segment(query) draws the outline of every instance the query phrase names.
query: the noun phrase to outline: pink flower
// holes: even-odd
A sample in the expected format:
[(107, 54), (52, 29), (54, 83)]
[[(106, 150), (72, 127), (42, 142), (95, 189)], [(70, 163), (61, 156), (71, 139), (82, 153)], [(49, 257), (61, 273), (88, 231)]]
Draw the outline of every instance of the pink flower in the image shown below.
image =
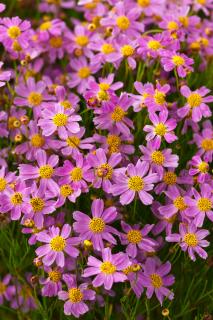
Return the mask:
[(165, 71), (169, 72), (174, 69), (178, 70), (177, 71), (178, 76), (183, 78), (186, 77), (187, 74), (193, 71), (193, 68), (190, 66), (194, 63), (193, 59), (189, 58), (184, 54), (176, 52), (173, 52), (165, 50), (162, 54), (161, 62)]

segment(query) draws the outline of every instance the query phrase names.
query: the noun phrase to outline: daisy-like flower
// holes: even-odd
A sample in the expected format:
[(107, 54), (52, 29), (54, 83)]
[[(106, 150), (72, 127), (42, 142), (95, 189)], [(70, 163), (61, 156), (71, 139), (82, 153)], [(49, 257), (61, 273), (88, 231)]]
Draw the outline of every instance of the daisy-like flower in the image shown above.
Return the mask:
[(144, 266), (144, 270), (143, 274), (142, 281), (143, 286), (147, 288), (146, 295), (149, 300), (152, 296), (154, 292), (155, 294), (161, 305), (162, 305), (164, 297), (166, 297), (171, 300), (172, 300), (174, 296), (173, 292), (168, 289), (167, 287), (173, 285), (173, 284), (175, 280), (173, 275), (168, 275), (171, 269), (171, 265), (168, 261), (164, 264), (160, 263), (159, 259), (151, 258), (147, 258), (147, 259)]
[(87, 158), (87, 162), (92, 166), (92, 169), (87, 173), (91, 173), (90, 180), (95, 188), (99, 188), (102, 187), (105, 192), (110, 193), (111, 191), (112, 183), (115, 179), (116, 175), (122, 169), (118, 168), (114, 168), (120, 163), (122, 158), (120, 153), (112, 153), (108, 159), (105, 152), (103, 149), (100, 148), (96, 150), (95, 154), (90, 153)]
[(0, 207), (0, 212), (3, 213), (9, 212), (11, 217), (11, 220), (16, 220), (20, 219), (21, 216), (21, 212), (25, 214), (29, 212), (29, 203), (28, 205), (29, 198), (30, 188), (26, 188), (26, 186), (24, 182), (18, 181), (15, 185), (14, 189), (10, 188), (6, 190), (1, 198)]
[(115, 99), (117, 100), (105, 107), (106, 108), (96, 110), (96, 114), (97, 114), (94, 119), (94, 125), (95, 123), (97, 129), (104, 129), (111, 130), (115, 128), (120, 132), (126, 135), (130, 134), (130, 129), (128, 128), (133, 128), (133, 122), (126, 116), (127, 112), (130, 107), (132, 103), (132, 98), (129, 98), (127, 94), (125, 93), (124, 93), (118, 98)]
[(105, 290), (110, 290), (112, 287), (114, 282), (124, 282), (128, 277), (121, 271), (128, 267), (131, 263), (127, 255), (121, 252), (116, 254), (112, 254), (110, 248), (105, 248), (102, 252), (102, 262), (93, 256), (89, 256), (87, 265), (89, 267), (84, 269), (83, 277), (88, 277), (92, 276), (97, 275), (92, 282), (94, 287), (98, 287), (104, 285)]
[(188, 57), (184, 54), (176, 52), (173, 52), (166, 50), (162, 53), (161, 63), (165, 71), (169, 72), (175, 69), (177, 70), (177, 72), (178, 76), (184, 78), (188, 73), (193, 71), (193, 68), (190, 66), (194, 63), (193, 59), (192, 59)]
[(43, 263), (47, 266), (51, 266), (55, 261), (58, 266), (63, 268), (65, 264), (65, 253), (70, 256), (74, 258), (78, 257), (79, 251), (73, 245), (79, 244), (79, 238), (75, 237), (70, 237), (71, 230), (71, 226), (69, 224), (65, 224), (61, 230), (57, 227), (51, 226), (48, 231), (44, 231), (40, 232), (37, 236), (37, 240), (46, 244), (36, 249), (36, 253), (39, 258), (42, 258)]
[(10, 184), (14, 183), (16, 180), (16, 176), (14, 172), (7, 172), (7, 168), (3, 166), (2, 167), (1, 169), (0, 167), (0, 194), (2, 193), (9, 188), (10, 188)]
[(79, 121), (81, 120), (81, 116), (74, 114), (74, 109), (65, 109), (61, 104), (57, 104), (55, 103), (53, 108), (46, 108), (42, 111), (42, 115), (38, 122), (38, 124), (42, 129), (43, 135), (46, 136), (50, 136), (54, 133), (57, 132), (60, 138), (63, 139), (67, 139), (70, 133), (71, 134), (75, 134), (79, 132), (80, 128), (78, 122)]
[(165, 3), (160, 0), (138, 0), (137, 2), (139, 10), (147, 16), (157, 15), (161, 15), (162, 14), (164, 9), (165, 9)]
[(16, 292), (15, 286), (14, 285), (10, 285), (11, 278), (12, 278), (10, 274), (8, 274), (4, 276), (3, 279), (0, 280), (0, 305), (2, 305), (3, 304), (5, 299), (8, 301), (10, 301), (13, 295), (14, 296)]
[(47, 278), (41, 278), (40, 281), (39, 281), (42, 286), (41, 292), (43, 297), (44, 296), (51, 297), (59, 295), (58, 294), (58, 292), (62, 290), (62, 279), (63, 269), (61, 268), (53, 268), (45, 266), (44, 267), (44, 271), (47, 272), (48, 276)]
[(87, 305), (84, 301), (89, 300), (95, 300), (95, 291), (90, 289), (88, 289), (88, 285), (87, 283), (83, 283), (78, 286), (77, 287), (76, 276), (67, 274), (63, 274), (63, 279), (67, 286), (68, 290), (69, 291), (60, 291), (58, 292), (58, 296), (60, 300), (66, 301), (64, 305), (64, 311), (65, 315), (72, 315), (77, 318), (89, 311), (89, 309)]
[(0, 61), (0, 87), (3, 87), (6, 83), (6, 82), (10, 80), (11, 76), (11, 71), (3, 71), (1, 70), (4, 63)]
[(191, 113), (192, 120), (196, 122), (199, 122), (202, 118), (203, 117), (209, 117), (213, 114), (212, 113), (207, 103), (213, 102), (213, 96), (209, 95), (210, 96), (204, 97), (211, 91), (205, 87), (202, 87), (194, 91), (191, 91), (189, 87), (185, 86), (182, 86), (180, 90), (182, 95), (186, 97), (187, 101), (185, 105), (179, 109), (178, 109), (177, 113), (180, 118), (184, 118), (186, 116)]
[(171, 234), (166, 237), (166, 241), (171, 242), (178, 242), (180, 246), (183, 251), (188, 251), (190, 258), (194, 261), (196, 260), (195, 253), (199, 255), (201, 258), (206, 259), (208, 255), (207, 255), (206, 251), (201, 247), (207, 247), (210, 243), (206, 240), (204, 240), (205, 237), (209, 235), (209, 231), (204, 229), (199, 229), (198, 231), (196, 227), (194, 224), (186, 225), (180, 223), (179, 228), (179, 234)]
[(47, 94), (46, 89), (46, 85), (44, 81), (39, 81), (36, 83), (34, 78), (30, 77), (26, 80), (26, 85), (23, 83), (18, 84), (15, 88), (15, 92), (16, 92), (18, 96), (14, 98), (14, 104), (18, 106), (26, 106), (34, 108), (37, 107), (44, 106), (44, 102), (54, 100), (54, 97), (51, 96)]
[(197, 156), (193, 156), (191, 161), (189, 161), (189, 163), (192, 167), (189, 170), (189, 175), (198, 177), (197, 178), (197, 181), (200, 183), (204, 183), (210, 177), (209, 172), (209, 164), (201, 159), (201, 157), (196, 155)]
[(143, 291), (142, 276), (142, 269), (140, 264), (135, 260), (135, 259), (131, 261), (131, 265), (124, 269), (123, 272), (127, 277), (129, 282), (130, 282), (131, 288), (134, 292), (139, 300)]
[(197, 227), (201, 227), (202, 226), (204, 221), (205, 215), (212, 221), (213, 221), (213, 201), (212, 186), (206, 183), (202, 184), (200, 184), (200, 193), (194, 188), (192, 188), (192, 194), (195, 198), (192, 198), (186, 195), (184, 198), (185, 203), (187, 204), (188, 208), (185, 213), (190, 217), (194, 219), (193, 222)]
[(157, 83), (156, 88), (156, 90), (153, 85), (152, 83), (150, 87), (147, 91), (147, 94), (145, 102), (150, 112), (160, 111), (165, 109), (167, 105), (166, 99), (166, 95), (170, 90), (170, 85), (168, 84), (162, 85), (162, 87), (160, 83)]
[(197, 145), (199, 149), (197, 153), (198, 155), (203, 157), (204, 161), (208, 162), (212, 162), (213, 156), (213, 129), (211, 123), (208, 122), (208, 125), (205, 127), (204, 128), (201, 133), (195, 133), (193, 137), (193, 143), (194, 141)]
[(147, 174), (149, 169), (148, 163), (138, 160), (135, 166), (132, 164), (127, 165), (126, 173), (119, 173), (116, 177), (116, 182), (112, 188), (112, 194), (115, 196), (120, 195), (120, 202), (122, 205), (131, 203), (134, 199), (136, 194), (138, 194), (140, 199), (142, 203), (146, 205), (150, 205), (153, 201), (153, 197), (147, 192), (153, 189), (154, 185), (159, 179), (157, 173), (151, 173)]
[(39, 178), (40, 188), (43, 190), (41, 191), (45, 192), (47, 188), (53, 195), (57, 195), (60, 192), (58, 184), (54, 181), (53, 177), (55, 176), (55, 168), (58, 164), (59, 158), (57, 155), (51, 155), (48, 159), (46, 152), (43, 150), (38, 150), (35, 157), (38, 164), (38, 166), (33, 166), (29, 164), (20, 164), (19, 167), (19, 174), (22, 180), (26, 181), (27, 180), (33, 180)]
[(120, 1), (121, 2), (116, 2), (114, 9), (113, 15), (101, 19), (101, 25), (103, 26), (110, 27), (110, 25), (113, 29), (113, 34), (117, 36), (120, 32), (121, 33), (129, 37), (137, 37), (141, 34), (140, 33), (144, 31), (144, 26), (142, 22), (137, 21), (137, 20), (140, 16), (141, 13), (137, 6), (129, 6)]
[(133, 105), (134, 112), (138, 112), (142, 110), (142, 109), (146, 107), (146, 99), (149, 95), (149, 93), (152, 89), (153, 87), (151, 83), (145, 83), (144, 85), (140, 82), (136, 81), (134, 84), (134, 86), (136, 90), (140, 95), (136, 94), (138, 95), (131, 94), (131, 96), (133, 99), (132, 105)]
[(44, 42), (48, 40), (52, 37), (57, 37), (61, 35), (65, 27), (65, 23), (60, 19), (52, 19), (54, 20), (49, 20), (42, 23), (41, 24), (38, 29), (37, 34), (39, 38), (40, 41), (44, 41)]
[(88, 63), (88, 62), (85, 57), (82, 57), (78, 59), (72, 59), (72, 68), (75, 72), (70, 73), (70, 78), (68, 82), (68, 86), (71, 88), (77, 87), (77, 91), (81, 94), (84, 93), (85, 89), (87, 89), (89, 80), (90, 81), (94, 81), (96, 79), (91, 75), (95, 73), (100, 69), (100, 65), (97, 63), (98, 64), (94, 64)]
[(126, 234), (121, 234), (121, 242), (123, 245), (127, 245), (126, 249), (126, 253), (132, 258), (135, 258), (139, 249), (139, 251), (141, 250), (147, 252), (151, 252), (155, 251), (154, 247), (156, 246), (156, 242), (147, 236), (148, 234), (152, 229), (154, 225), (146, 225), (141, 229), (139, 225), (135, 225), (131, 227), (131, 226), (122, 221), (121, 224), (122, 228), (125, 233)]
[(142, 145), (139, 147), (141, 151), (143, 154), (141, 157), (141, 159), (149, 164), (153, 172), (159, 173), (158, 174), (160, 179), (162, 179), (164, 174), (165, 169), (163, 168), (174, 168), (178, 167), (178, 162), (179, 158), (177, 155), (173, 155), (172, 153), (172, 149), (165, 149), (161, 151), (160, 148), (160, 144), (161, 144), (160, 140), (156, 140), (154, 141), (150, 141), (148, 142), (146, 147)]
[(149, 141), (153, 139), (162, 141), (160, 140), (163, 138), (167, 141), (165, 142), (171, 143), (177, 140), (177, 136), (174, 134), (173, 130), (176, 128), (177, 124), (175, 119), (168, 119), (168, 113), (169, 115), (167, 108), (159, 113), (159, 117), (156, 113), (151, 113), (150, 112), (149, 117), (153, 124), (153, 126), (149, 125), (147, 125), (142, 129), (146, 132), (148, 132), (147, 137), (146, 135), (146, 140)]
[(88, 190), (87, 182), (91, 180), (92, 176), (89, 171), (89, 170), (91, 166), (92, 165), (87, 162), (82, 154), (75, 154), (77, 155), (73, 155), (73, 160), (75, 160), (75, 165), (71, 162), (69, 160), (65, 160), (64, 163), (63, 167), (59, 167), (57, 170), (56, 174), (60, 177), (61, 177), (59, 181), (60, 185), (70, 184), (73, 189), (76, 190), (80, 189), (84, 192), (87, 192)]
[(92, 202), (91, 210), (92, 214), (92, 218), (89, 216), (79, 211), (73, 212), (73, 218), (77, 221), (73, 225), (74, 231), (80, 234), (79, 237), (83, 240), (89, 240), (92, 242), (94, 249), (100, 251), (104, 249), (104, 244), (103, 239), (114, 245), (117, 243), (116, 239), (111, 234), (118, 234), (117, 230), (107, 224), (114, 222), (117, 216), (117, 212), (116, 207), (109, 207), (106, 209), (104, 209), (104, 201), (101, 199), (97, 199)]

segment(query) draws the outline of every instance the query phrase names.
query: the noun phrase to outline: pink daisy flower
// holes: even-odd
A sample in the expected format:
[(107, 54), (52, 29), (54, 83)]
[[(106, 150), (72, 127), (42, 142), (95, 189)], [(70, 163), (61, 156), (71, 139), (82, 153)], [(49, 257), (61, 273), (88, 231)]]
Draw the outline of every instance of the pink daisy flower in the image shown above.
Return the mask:
[(47, 266), (51, 266), (55, 261), (58, 266), (63, 268), (65, 264), (65, 253), (70, 256), (74, 258), (78, 256), (79, 252), (73, 245), (79, 245), (79, 238), (75, 237), (70, 237), (71, 230), (71, 226), (69, 224), (65, 224), (61, 230), (57, 227), (53, 226), (48, 229), (48, 231), (43, 231), (38, 234), (37, 240), (46, 243), (40, 247), (36, 248), (36, 253), (39, 258), (42, 258), (43, 263)]
[(6, 83), (6, 82), (10, 80), (12, 72), (10, 71), (2, 71), (1, 69), (4, 63), (0, 61), (0, 87), (3, 87)]
[(211, 91), (205, 87), (202, 87), (192, 92), (188, 86), (182, 86), (180, 90), (182, 95), (187, 98), (187, 103), (182, 108), (178, 109), (177, 113), (180, 118), (183, 118), (192, 112), (192, 120), (196, 122), (199, 122), (202, 118), (203, 117), (210, 117), (212, 114), (209, 107), (207, 103), (213, 102), (213, 96), (209, 95), (211, 96), (204, 97)]
[(191, 168), (189, 170), (189, 175), (194, 176), (196, 176), (199, 183), (203, 183), (209, 179), (210, 178), (209, 169), (209, 164), (201, 159), (201, 157), (196, 155), (191, 158), (193, 159), (189, 161), (189, 163), (191, 166)]
[(120, 252), (116, 254), (112, 254), (110, 248), (105, 248), (102, 252), (102, 262), (93, 256), (89, 256), (87, 265), (89, 267), (84, 269), (83, 277), (88, 277), (92, 276), (97, 275), (92, 282), (93, 286), (98, 287), (104, 285), (105, 290), (110, 290), (114, 282), (123, 282), (127, 280), (127, 276), (121, 271), (128, 267), (131, 263), (128, 258), (126, 254)]
[(1, 278), (0, 280), (1, 291), (0, 294), (0, 305), (2, 305), (5, 301), (3, 300), (10, 301), (11, 301), (11, 298), (16, 294), (16, 290), (15, 286), (10, 284), (11, 280), (12, 280), (12, 276), (9, 274), (5, 275), (2, 280)]
[(165, 71), (168, 72), (172, 71), (172, 70), (176, 69), (177, 71), (178, 76), (183, 78), (186, 77), (187, 74), (193, 71), (193, 69), (191, 66), (194, 62), (194, 60), (188, 57), (184, 54), (176, 52), (173, 51), (173, 52), (165, 50), (162, 54), (161, 63), (162, 64)]
[(195, 253), (197, 253), (202, 259), (206, 259), (208, 255), (207, 255), (206, 251), (201, 247), (205, 247), (209, 246), (209, 242), (203, 238), (209, 235), (209, 231), (204, 229), (197, 230), (196, 226), (193, 224), (191, 224), (187, 226), (181, 223), (180, 222), (179, 229), (179, 234), (175, 233), (176, 234), (171, 234), (166, 237), (166, 241), (171, 242), (178, 242), (180, 246), (183, 251), (188, 251), (190, 258), (194, 261), (196, 260)]
[(153, 189), (154, 183), (158, 181), (158, 175), (155, 173), (151, 173), (147, 174), (149, 169), (148, 163), (138, 160), (135, 166), (132, 164), (127, 165), (126, 173), (119, 173), (116, 177), (116, 183), (112, 187), (112, 194), (115, 196), (120, 195), (120, 202), (122, 205), (131, 203), (134, 199), (136, 194), (138, 194), (140, 199), (142, 203), (146, 205), (150, 205), (153, 201), (153, 197), (147, 192)]
[(114, 234), (118, 235), (118, 231), (112, 227), (107, 224), (114, 222), (117, 216), (117, 212), (116, 207), (109, 207), (106, 209), (104, 209), (104, 201), (101, 199), (97, 199), (92, 202), (91, 210), (92, 214), (92, 218), (89, 216), (79, 211), (74, 211), (73, 216), (76, 221), (73, 225), (74, 231), (77, 232), (82, 240), (89, 240), (92, 242), (94, 249), (100, 251), (104, 249), (104, 244), (103, 239), (114, 245), (117, 243), (116, 239), (111, 235)]
[(89, 311), (89, 309), (87, 305), (84, 301), (89, 300), (95, 300), (95, 291), (88, 289), (88, 285), (87, 283), (83, 283), (79, 286), (77, 286), (76, 277), (77, 276), (67, 274), (63, 274), (63, 279), (67, 286), (68, 290), (69, 291), (60, 291), (58, 292), (58, 296), (60, 300), (66, 301), (64, 305), (64, 311), (65, 315), (72, 315), (77, 318)]

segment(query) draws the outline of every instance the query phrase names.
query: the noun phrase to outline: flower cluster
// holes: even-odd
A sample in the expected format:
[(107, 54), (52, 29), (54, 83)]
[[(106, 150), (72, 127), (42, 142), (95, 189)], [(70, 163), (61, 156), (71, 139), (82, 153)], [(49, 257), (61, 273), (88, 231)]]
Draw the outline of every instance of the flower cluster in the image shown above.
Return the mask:
[[(1, 140), (0, 161), (0, 213), (11, 226), (17, 220), (23, 234), (28, 235), (28, 245), (34, 256), (32, 273), (25, 276), (25, 284), (15, 275), (6, 274), (0, 282), (0, 305), (4, 300), (9, 301), (11, 307), (25, 312), (40, 307), (34, 293), (64, 301), (64, 313), (77, 318), (94, 308), (95, 302), (103, 306), (107, 296), (113, 296), (118, 285), (124, 296), (128, 288), (139, 299), (143, 294), (149, 300), (154, 294), (162, 306), (165, 300), (174, 298), (174, 276), (170, 274), (172, 263), (160, 253), (177, 247), (188, 255), (191, 260), (207, 259), (208, 235), (208, 223), (213, 221), (213, 189), (211, 166), (213, 154), (213, 127), (209, 119), (212, 114), (210, 107), (213, 99), (209, 89), (201, 84), (197, 86), (195, 81), (208, 67), (209, 59), (213, 52), (212, 23), (210, 19), (210, 11), (213, 7), (212, 1), (179, 0), (179, 5), (174, 1), (144, 0), (118, 1), (72, 0), (52, 1), (40, 0), (38, 6), (39, 18), (31, 21), (15, 17), (7, 17), (7, 7), (0, 3), (0, 42), (4, 52), (0, 57), (0, 136)], [(36, 276), (37, 286), (33, 290), (31, 280)], [(71, 9), (75, 11), (77, 17), (68, 17)]]

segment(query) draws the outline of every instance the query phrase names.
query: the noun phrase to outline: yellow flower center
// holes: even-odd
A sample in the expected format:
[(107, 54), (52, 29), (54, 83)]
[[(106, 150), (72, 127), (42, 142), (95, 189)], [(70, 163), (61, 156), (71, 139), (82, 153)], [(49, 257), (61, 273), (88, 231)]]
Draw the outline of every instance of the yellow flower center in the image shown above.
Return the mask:
[(63, 39), (62, 38), (58, 36), (59, 37), (54, 37), (50, 38), (50, 43), (51, 47), (56, 48), (56, 49), (62, 47), (63, 41)]
[(197, 4), (198, 3), (202, 5), (205, 5), (206, 4), (206, 0), (197, 0)]
[(112, 176), (113, 172), (113, 168), (107, 163), (101, 165), (97, 168), (96, 172), (97, 176), (101, 178), (108, 179), (110, 179)]
[(22, 51), (22, 47), (21, 46), (17, 40), (15, 40), (12, 45), (13, 50), (17, 52), (18, 52)]
[(46, 179), (50, 179), (52, 176), (54, 172), (54, 168), (53, 170), (52, 166), (48, 165), (43, 165), (45, 166), (41, 166), (39, 169), (39, 174), (41, 178)]
[(192, 233), (186, 233), (184, 236), (184, 240), (183, 240), (188, 246), (193, 247), (197, 246), (198, 242), (196, 234)]
[(159, 288), (163, 285), (162, 277), (159, 275), (155, 273), (150, 275), (151, 281), (153, 287), (158, 289)]
[(173, 63), (177, 66), (180, 66), (184, 64), (185, 63), (185, 59), (182, 57), (178, 55), (174, 55), (172, 58)]
[(59, 103), (64, 107), (65, 111), (67, 109), (71, 109), (72, 108), (72, 104), (67, 100), (65, 100)]
[(202, 102), (202, 98), (200, 94), (196, 93), (192, 93), (188, 96), (187, 101), (187, 102), (190, 106), (192, 108), (198, 107)]
[(105, 91), (109, 89), (110, 87), (111, 86), (107, 83), (102, 82), (102, 83), (99, 84), (100, 89)]
[(63, 251), (66, 245), (66, 240), (61, 236), (56, 236), (52, 238), (50, 242), (50, 246), (53, 251)]
[(105, 223), (103, 219), (101, 218), (95, 218), (91, 219), (91, 220), (89, 224), (89, 229), (94, 233), (102, 233), (104, 231), (105, 227)]
[(139, 176), (133, 176), (129, 178), (128, 181), (128, 188), (131, 190), (140, 192), (138, 191), (141, 191), (144, 187), (144, 183), (143, 179)]
[(35, 92), (31, 92), (28, 97), (28, 101), (30, 105), (35, 106), (37, 106), (41, 104), (43, 100), (43, 96), (39, 93)]
[(62, 185), (60, 188), (60, 193), (63, 197), (67, 197), (71, 195), (73, 192), (73, 190), (69, 184), (64, 184), (66, 185)]
[(167, 131), (167, 127), (162, 123), (160, 123), (156, 125), (154, 130), (157, 135), (164, 136)]
[(53, 118), (53, 122), (57, 127), (64, 126), (66, 125), (68, 120), (68, 116), (67, 115), (62, 113), (57, 113), (59, 114), (55, 114), (55, 116)]
[(45, 205), (45, 204), (44, 200), (38, 197), (35, 197), (31, 199), (30, 202), (31, 205), (34, 212), (38, 212), (42, 211)]
[(153, 162), (158, 165), (163, 165), (163, 164), (165, 160), (165, 158), (162, 152), (160, 151), (154, 151), (151, 155), (152, 162)]
[(78, 45), (82, 47), (86, 46), (88, 44), (89, 40), (87, 36), (83, 35), (81, 36), (77, 36), (75, 40)]
[(148, 7), (150, 4), (150, 0), (137, 0), (137, 3), (142, 7)]
[(47, 21), (47, 22), (42, 23), (39, 28), (41, 31), (45, 31), (50, 29), (52, 26), (52, 22), (51, 21)]
[(147, 44), (148, 48), (154, 50), (155, 51), (160, 49), (161, 47), (162, 49), (162, 46), (159, 41), (155, 40), (150, 40)]
[(140, 270), (141, 270), (141, 266), (138, 264), (134, 264), (130, 266), (129, 266), (126, 268), (122, 270), (125, 275), (127, 275), (132, 272), (136, 272)]
[(23, 200), (22, 195), (20, 192), (16, 192), (16, 194), (15, 192), (11, 198), (11, 200), (12, 204), (16, 206), (17, 205), (18, 205), (22, 204)]
[(49, 4), (60, 5), (61, 1), (62, 0), (47, 0), (45, 1)]
[(201, 143), (201, 146), (205, 151), (209, 151), (213, 150), (213, 139), (203, 139)]
[(133, 55), (134, 53), (134, 48), (130, 45), (124, 45), (121, 49), (121, 51), (122, 55), (127, 57)]
[(178, 18), (180, 19), (179, 20), (182, 25), (186, 28), (187, 28), (189, 24), (189, 20), (187, 16), (182, 16)]
[(78, 148), (78, 147), (80, 143), (80, 139), (76, 136), (72, 136), (68, 137), (66, 141), (69, 146), (73, 148)]
[(201, 37), (199, 40), (202, 46), (203, 45), (204, 47), (208, 47), (209, 43), (209, 40), (207, 38)]
[(0, 192), (4, 190), (5, 190), (7, 182), (4, 178), (0, 178)]
[(79, 290), (81, 289), (75, 288), (71, 288), (71, 290), (70, 288), (68, 292), (69, 300), (73, 303), (78, 303), (82, 301), (83, 297), (83, 295), (81, 291)]
[(97, 95), (99, 100), (102, 101), (108, 101), (109, 99), (109, 94), (104, 90), (99, 90), (98, 94)]
[(211, 210), (212, 204), (210, 199), (208, 198), (202, 197), (204, 198), (200, 198), (197, 202), (197, 206), (200, 211), (207, 211)]
[(91, 72), (90, 68), (88, 67), (83, 67), (79, 69), (78, 72), (78, 76), (82, 79), (88, 78), (90, 76)]
[(163, 177), (163, 181), (168, 185), (174, 185), (176, 183), (177, 179), (177, 175), (173, 172), (166, 172)]
[(21, 31), (19, 27), (17, 26), (12, 26), (8, 28), (7, 33), (10, 38), (14, 39), (18, 38), (18, 37), (21, 33)]
[(48, 272), (48, 275), (51, 281), (56, 282), (60, 281), (61, 279), (61, 273), (59, 271), (55, 270)]
[(34, 134), (31, 138), (30, 142), (33, 147), (38, 148), (42, 147), (44, 145), (45, 141), (43, 137), (39, 134)]
[(6, 285), (2, 282), (0, 282), (0, 295), (2, 295), (6, 290)]
[(116, 272), (116, 266), (114, 265), (110, 262), (108, 261), (104, 261), (106, 262), (103, 262), (100, 266), (101, 273), (102, 272), (105, 274), (112, 274)]
[(109, 147), (109, 152), (111, 153), (115, 153), (119, 152), (121, 143), (121, 141), (119, 137), (120, 136), (114, 135), (108, 135), (107, 139), (107, 143)]
[(141, 242), (142, 238), (141, 232), (138, 230), (130, 230), (127, 234), (127, 238), (130, 243), (136, 244), (140, 242)]
[(115, 108), (111, 115), (111, 119), (116, 122), (122, 121), (126, 113), (125, 112), (120, 106), (119, 106), (115, 107)]
[(187, 207), (187, 206), (184, 201), (184, 198), (180, 196), (178, 196), (173, 202), (174, 206), (179, 210), (182, 211), (186, 209)]
[(167, 25), (168, 30), (173, 31), (174, 30), (178, 30), (178, 28), (179, 28), (177, 23), (174, 21), (170, 21)]
[(199, 171), (203, 173), (207, 173), (209, 168), (209, 167), (208, 163), (207, 163), (203, 161), (198, 165), (198, 167)]
[(155, 90), (154, 99), (154, 100), (157, 104), (162, 105), (165, 103), (165, 93), (161, 92), (162, 91)]
[(105, 54), (109, 54), (115, 51), (115, 50), (112, 44), (104, 43), (106, 44), (103, 44), (101, 48), (101, 52)]
[(70, 173), (71, 180), (75, 182), (82, 180), (83, 174), (82, 169), (80, 167), (76, 167), (72, 169)]
[(125, 16), (119, 16), (116, 21), (118, 27), (122, 30), (127, 30), (129, 28), (130, 24), (130, 23), (129, 19)]

